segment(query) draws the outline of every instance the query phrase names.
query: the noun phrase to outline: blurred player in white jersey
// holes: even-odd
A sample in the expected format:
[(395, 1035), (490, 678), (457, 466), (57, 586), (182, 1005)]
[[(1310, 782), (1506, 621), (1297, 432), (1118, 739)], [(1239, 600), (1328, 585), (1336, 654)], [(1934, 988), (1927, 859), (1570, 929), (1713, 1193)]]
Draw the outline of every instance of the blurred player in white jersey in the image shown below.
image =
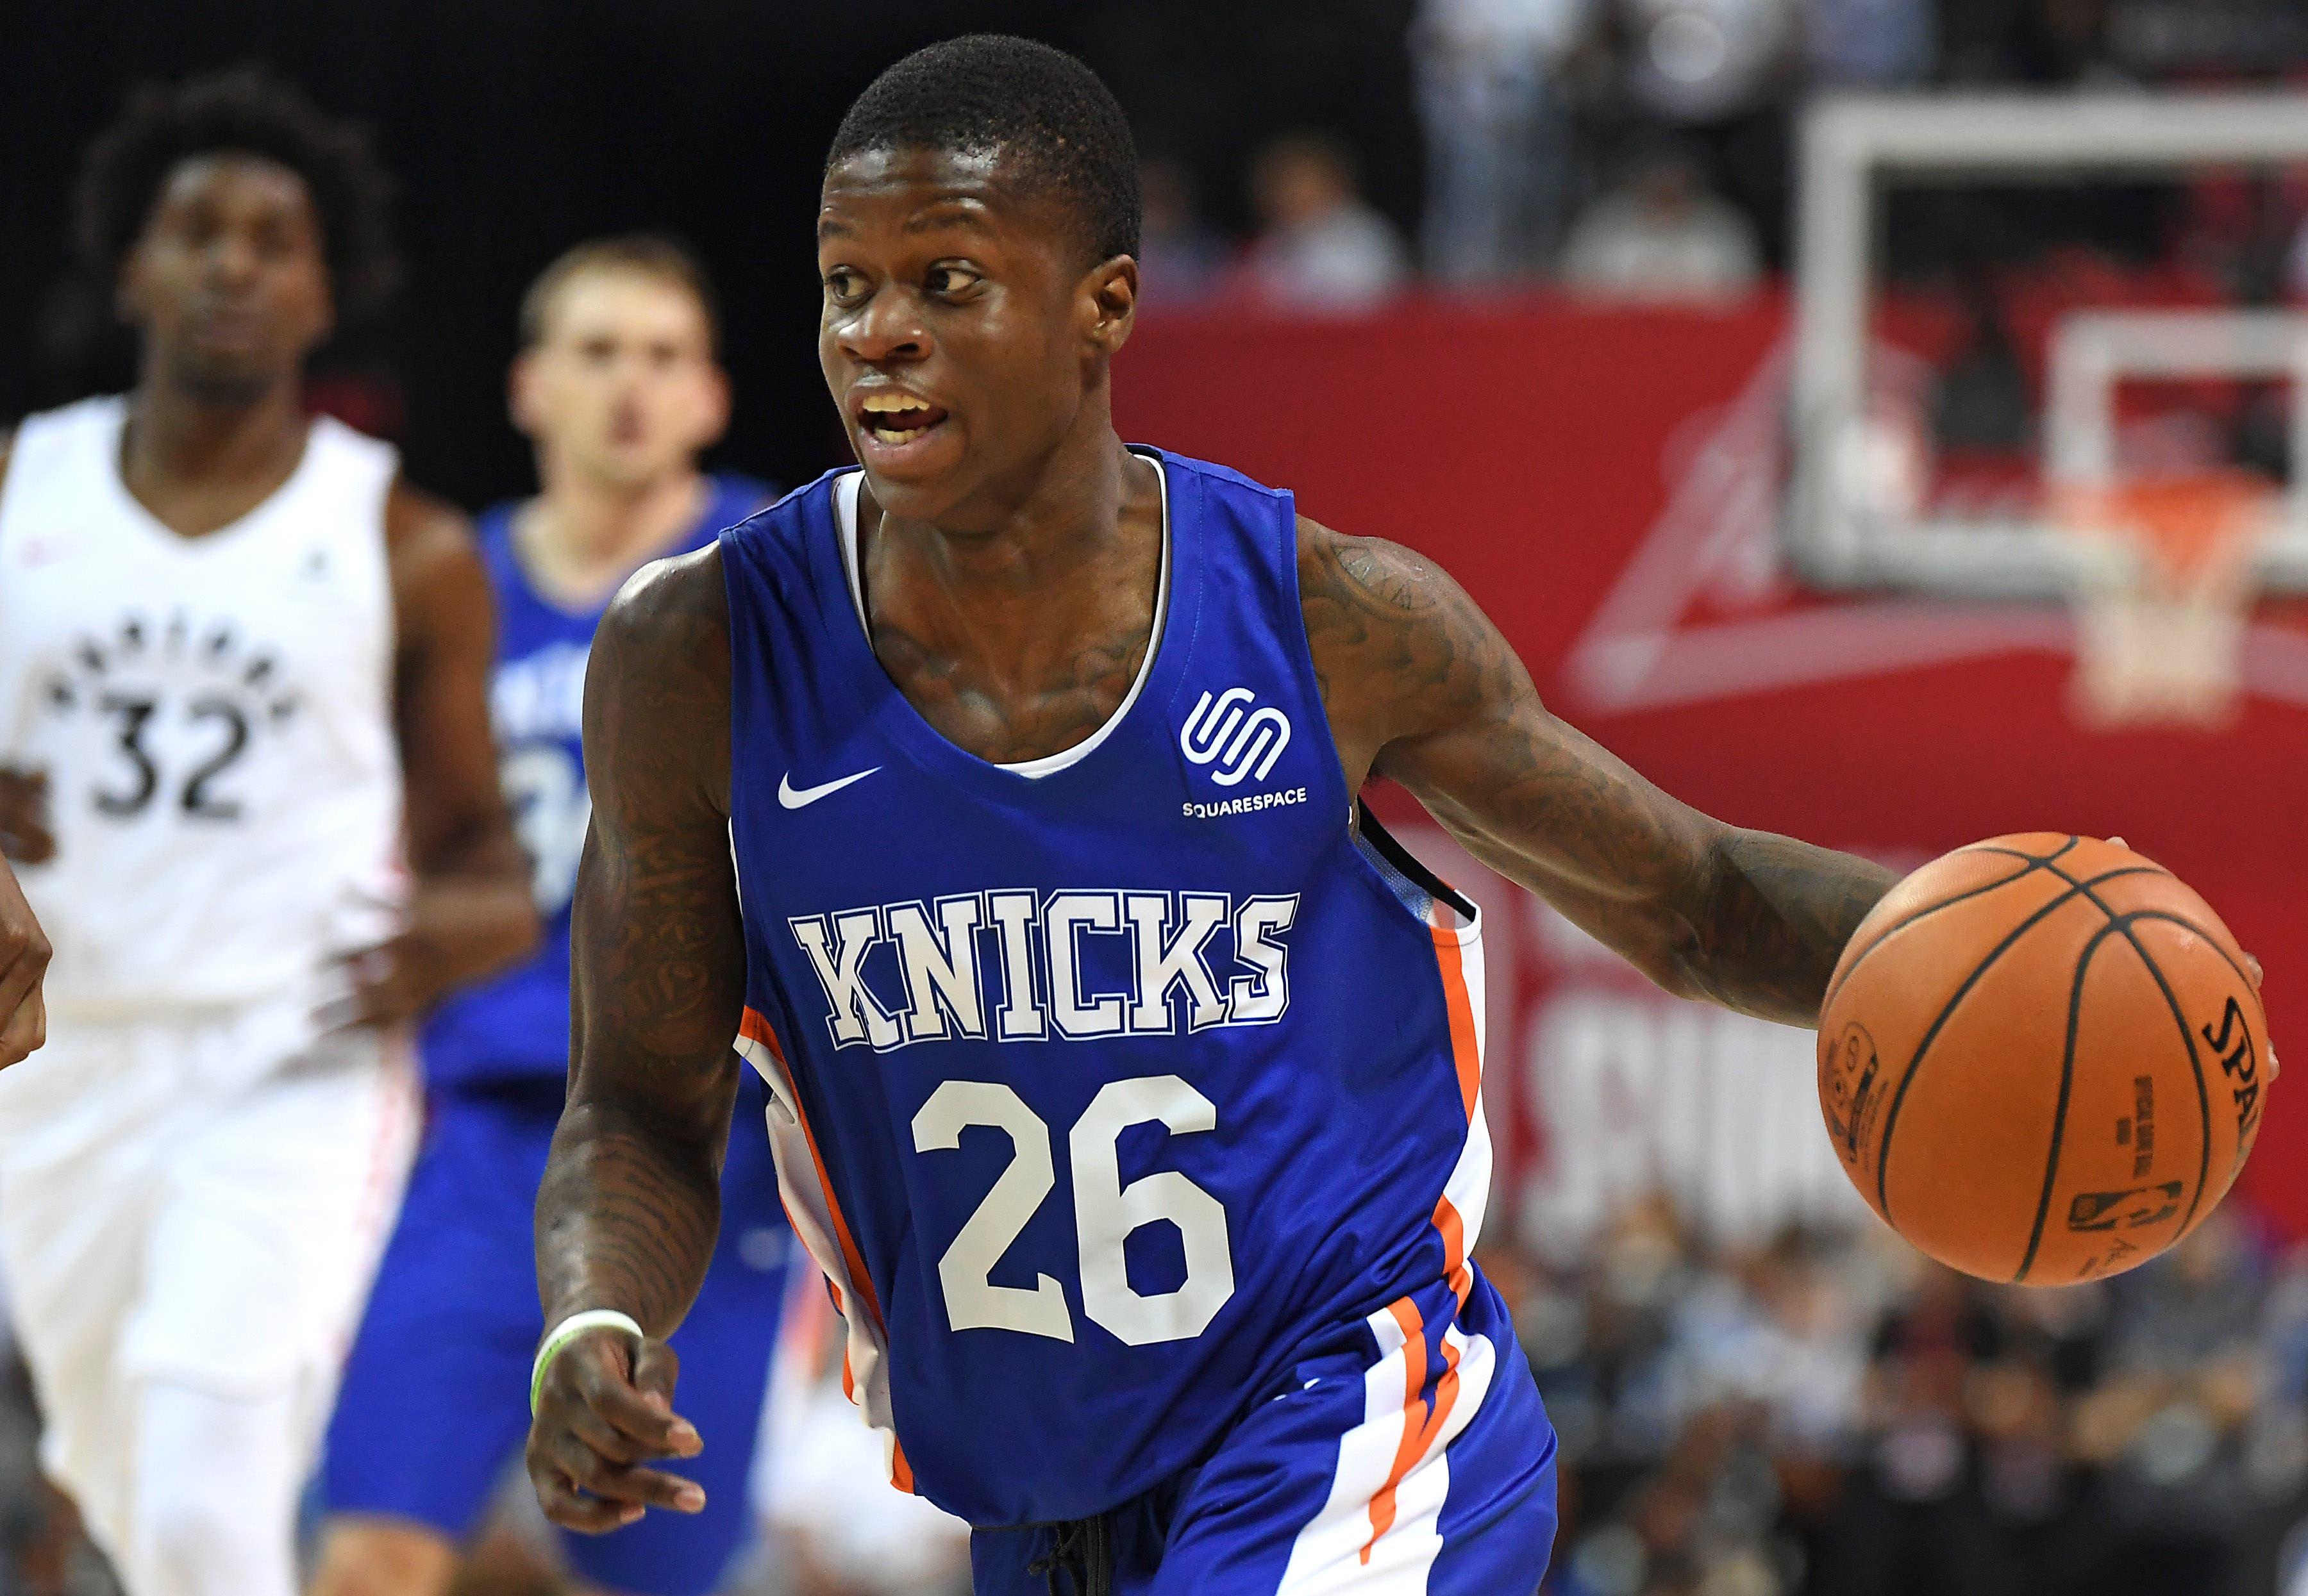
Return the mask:
[(47, 1427), (42, 1456), (134, 1596), (295, 1596), (295, 1510), (414, 1141), (417, 1101), (401, 1026), (446, 989), (518, 957), (537, 934), (525, 871), (499, 794), (485, 696), (493, 635), (488, 584), (462, 518), (400, 482), (392, 450), (303, 408), (303, 361), (383, 279), (383, 178), (359, 139), (273, 80), (245, 73), (147, 94), (92, 150), (79, 193), (81, 238), (142, 340), (135, 390), (28, 418), (0, 458), (0, 831), (56, 950), (47, 976), (47, 1047), (0, 1077), (0, 1255)]

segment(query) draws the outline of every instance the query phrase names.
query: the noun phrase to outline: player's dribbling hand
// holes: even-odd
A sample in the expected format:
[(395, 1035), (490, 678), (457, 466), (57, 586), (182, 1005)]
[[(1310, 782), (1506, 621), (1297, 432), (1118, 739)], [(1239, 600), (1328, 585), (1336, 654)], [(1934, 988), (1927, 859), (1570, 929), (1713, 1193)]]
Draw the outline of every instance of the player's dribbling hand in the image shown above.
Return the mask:
[(636, 1352), (628, 1336), (607, 1327), (581, 1335), (555, 1356), (547, 1371), (526, 1453), (526, 1467), (544, 1512), (555, 1523), (583, 1533), (602, 1533), (637, 1521), (649, 1506), (693, 1514), (704, 1507), (704, 1492), (694, 1482), (644, 1464), (699, 1454), (702, 1444), (694, 1428), (673, 1412), (671, 1401), (679, 1360), (662, 1341), (645, 1340)]
[(39, 1048), (45, 1042), (45, 1011), (41, 983), (52, 949), (6, 865), (0, 863), (0, 1069), (17, 1063)]
[[(2244, 957), (2250, 982), (2256, 994), (2261, 991), (2264, 977), (2262, 966), (2255, 956), (2246, 952)], [(2265, 1061), (2265, 1082), (2271, 1085), (2280, 1074), (2280, 1064), (2277, 1058), (2271, 1040)]]

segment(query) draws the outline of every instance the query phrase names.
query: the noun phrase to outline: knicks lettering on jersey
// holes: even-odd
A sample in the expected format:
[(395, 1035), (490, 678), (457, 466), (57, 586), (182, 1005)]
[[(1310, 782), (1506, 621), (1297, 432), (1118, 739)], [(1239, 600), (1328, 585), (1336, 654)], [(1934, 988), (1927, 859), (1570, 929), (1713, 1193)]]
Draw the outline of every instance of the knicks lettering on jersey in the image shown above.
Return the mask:
[(1224, 892), (1012, 888), (790, 917), (788, 927), (815, 973), (829, 1006), (827, 1027), (836, 1048), (866, 1046), (881, 1052), (925, 1042), (962, 1038), (1021, 1042), (1162, 1035), (1276, 1023), (1289, 1008), (1287, 935), (1298, 917), (1298, 895), (1235, 898)]

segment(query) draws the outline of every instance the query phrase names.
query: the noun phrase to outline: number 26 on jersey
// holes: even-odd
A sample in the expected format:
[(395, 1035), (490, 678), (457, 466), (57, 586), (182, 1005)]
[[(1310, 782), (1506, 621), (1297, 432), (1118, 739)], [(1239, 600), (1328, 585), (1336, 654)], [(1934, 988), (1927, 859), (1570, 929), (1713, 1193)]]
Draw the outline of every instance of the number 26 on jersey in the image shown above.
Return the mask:
[[(1236, 1291), (1227, 1216), (1219, 1200), (1178, 1171), (1154, 1172), (1124, 1185), (1120, 1179), (1117, 1144), (1124, 1131), (1135, 1125), (1159, 1122), (1175, 1137), (1215, 1129), (1217, 1111), (1206, 1096), (1175, 1074), (1110, 1082), (1098, 1092), (1068, 1133), (1081, 1302), (1089, 1318), (1129, 1345), (1193, 1339), (1206, 1328)], [(996, 1328), (1073, 1343), (1075, 1327), (1061, 1283), (1045, 1272), (1031, 1288), (993, 1284), (991, 1272), (1056, 1186), (1051, 1128), (1008, 1085), (951, 1079), (935, 1089), (910, 1123), (914, 1146), (924, 1155), (959, 1148), (965, 1128), (1000, 1129), (1012, 1142), (1013, 1157), (940, 1257), (938, 1272), (952, 1329)], [(1184, 1282), (1167, 1292), (1140, 1292), (1128, 1282), (1124, 1245), (1130, 1233), (1160, 1221), (1176, 1226), (1186, 1264)]]

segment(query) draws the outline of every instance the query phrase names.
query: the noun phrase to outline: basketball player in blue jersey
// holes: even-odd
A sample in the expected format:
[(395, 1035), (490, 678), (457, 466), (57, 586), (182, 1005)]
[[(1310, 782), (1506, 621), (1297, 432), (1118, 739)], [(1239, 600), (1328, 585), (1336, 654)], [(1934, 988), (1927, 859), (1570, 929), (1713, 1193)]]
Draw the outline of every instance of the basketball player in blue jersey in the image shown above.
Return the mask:
[(610, 607), (591, 660), (585, 727), (596, 814), (575, 898), (577, 1064), (538, 1207), (545, 1322), (529, 1472), (555, 1521), (596, 1531), (701, 1500), (658, 1462), (731, 1444), (676, 1412), (671, 1334), (710, 1261), (739, 1060), (763, 1080), (787, 1206), (847, 1316), (850, 1381), (897, 1482), (970, 1520), (978, 1591), (1503, 1595), (1539, 1586), (1554, 1529), (1554, 1440), (1497, 1293), (1470, 1262), (1490, 1175), (1479, 1096), (1484, 1006), (1477, 914), (1356, 807), (1372, 777), (1399, 781), (1471, 849), (1679, 993), (1810, 1025), (1840, 948), (1892, 879), (1874, 863), (1717, 822), (1673, 800), (1546, 711), (1507, 643), (1451, 579), (1414, 553), (1299, 518), (1288, 494), (1115, 435), (1109, 381), (1137, 299), (1138, 165), (1120, 108), (1079, 62), (1021, 39), (972, 36), (909, 56), (865, 91), (833, 140), (817, 221), (822, 368), (859, 459), (691, 554), (643, 572)]
[[(491, 698), (505, 788), (533, 866), (546, 945), (530, 963), (443, 1004), (422, 1037), (432, 1120), (343, 1384), (323, 1466), (328, 1523), (314, 1596), (435, 1596), (446, 1590), (523, 1432), (525, 1374), (542, 1326), (533, 1287), (531, 1212), (569, 1071), (569, 904), (590, 810), (579, 737), (584, 664), (604, 605), (643, 562), (698, 548), (772, 496), (759, 482), (700, 473), (697, 455), (721, 435), (729, 411), (726, 381), (716, 361), (716, 310), (705, 275), (685, 251), (661, 238), (629, 237), (580, 245), (548, 267), (525, 298), (511, 396), (515, 422), (534, 441), (540, 491), (531, 501), (491, 511), (478, 527), (501, 615)], [(740, 1139), (721, 1174), (727, 1221), (698, 1301), (673, 1343), (689, 1370), (684, 1394), (724, 1443), (689, 1466), (711, 1504), (700, 1519), (658, 1519), (621, 1536), (569, 1545), (573, 1571), (593, 1588), (649, 1596), (706, 1596), (747, 1532), (745, 1480), (780, 1314), (789, 1242), (766, 1144)]]
[(47, 1032), (41, 979), (54, 952), (21, 891), (4, 856), (0, 856), (0, 1069), (20, 1061), (42, 1046)]

